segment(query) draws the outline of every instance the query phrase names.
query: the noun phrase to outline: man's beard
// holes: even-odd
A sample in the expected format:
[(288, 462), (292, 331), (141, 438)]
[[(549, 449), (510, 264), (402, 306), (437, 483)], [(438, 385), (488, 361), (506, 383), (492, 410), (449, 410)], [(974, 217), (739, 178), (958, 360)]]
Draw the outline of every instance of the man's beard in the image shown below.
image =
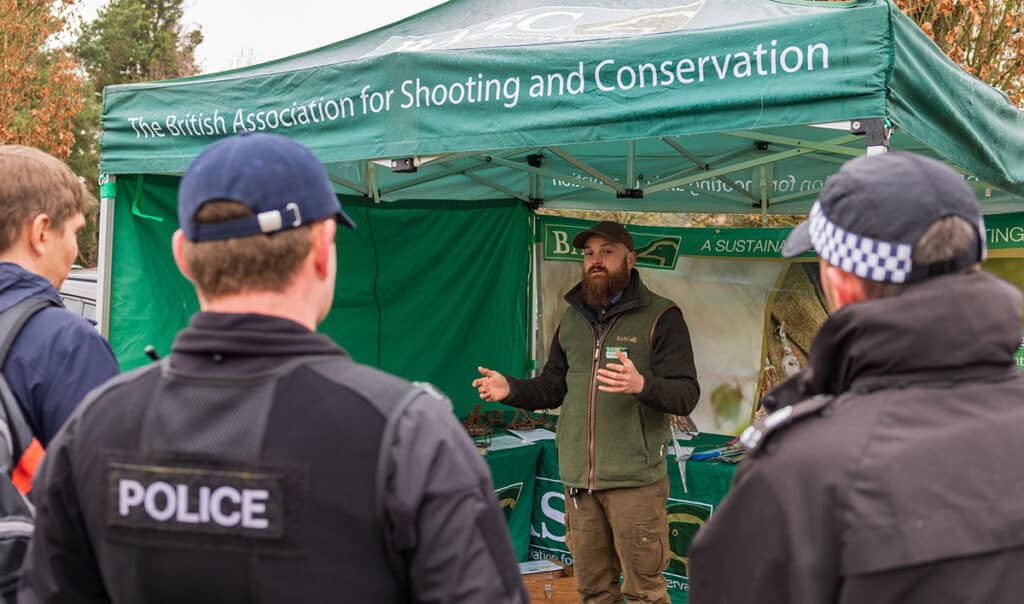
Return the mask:
[(624, 262), (619, 268), (614, 270), (607, 267), (601, 267), (608, 272), (599, 271), (595, 273), (593, 268), (590, 273), (584, 273), (581, 285), (585, 304), (594, 308), (601, 308), (608, 305), (615, 296), (625, 289), (629, 282), (630, 273)]

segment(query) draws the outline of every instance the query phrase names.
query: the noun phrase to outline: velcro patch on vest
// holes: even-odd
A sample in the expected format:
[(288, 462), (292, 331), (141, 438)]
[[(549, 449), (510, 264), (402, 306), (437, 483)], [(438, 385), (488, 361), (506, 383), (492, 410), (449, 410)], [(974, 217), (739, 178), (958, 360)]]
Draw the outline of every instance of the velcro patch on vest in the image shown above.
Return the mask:
[(807, 418), (819, 415), (833, 403), (835, 397), (831, 395), (817, 395), (809, 399), (783, 407), (764, 417), (757, 420), (749, 426), (745, 430), (740, 436), (740, 442), (750, 450), (756, 450), (760, 447), (774, 434), (795, 423)]
[(154, 460), (148, 464), (143, 458), (132, 460), (110, 458), (107, 462), (107, 521), (112, 528), (152, 530), (183, 534), (251, 539), (281, 539), (285, 533), (285, 516), (289, 485), (285, 473), (247, 467), (244, 463), (223, 463), (216, 467), (209, 463), (191, 464), (186, 461), (173, 462)]

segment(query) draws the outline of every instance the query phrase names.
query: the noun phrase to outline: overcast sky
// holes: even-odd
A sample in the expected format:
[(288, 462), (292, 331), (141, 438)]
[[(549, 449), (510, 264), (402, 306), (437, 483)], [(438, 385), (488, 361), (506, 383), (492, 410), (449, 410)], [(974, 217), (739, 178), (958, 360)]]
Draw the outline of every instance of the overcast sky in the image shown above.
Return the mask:
[[(185, 0), (184, 25), (200, 25), (205, 40), (197, 49), (197, 62), (203, 72), (215, 72), (278, 58), (312, 49), (380, 27), (440, 4), (446, 0), (376, 0), (366, 3), (342, 2), (337, 0)], [(98, 8), (107, 4), (107, 0), (82, 0), (82, 15), (88, 20), (94, 16)]]

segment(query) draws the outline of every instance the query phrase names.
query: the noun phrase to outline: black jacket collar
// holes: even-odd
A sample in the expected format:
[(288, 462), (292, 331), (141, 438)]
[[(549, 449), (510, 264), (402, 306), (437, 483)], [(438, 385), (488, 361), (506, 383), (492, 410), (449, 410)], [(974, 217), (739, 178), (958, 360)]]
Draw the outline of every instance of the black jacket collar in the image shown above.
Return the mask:
[(344, 351), (327, 336), (311, 331), (304, 326), (287, 319), (269, 315), (201, 312), (193, 316), (189, 327), (179, 333), (172, 346), (172, 352), (177, 354), (228, 357), (274, 357), (325, 354), (346, 355)]

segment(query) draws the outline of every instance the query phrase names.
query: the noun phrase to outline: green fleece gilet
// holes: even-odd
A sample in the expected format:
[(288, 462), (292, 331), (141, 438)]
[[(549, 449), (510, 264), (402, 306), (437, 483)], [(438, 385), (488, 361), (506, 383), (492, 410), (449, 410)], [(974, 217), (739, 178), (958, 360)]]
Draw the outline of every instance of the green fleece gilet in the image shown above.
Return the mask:
[(666, 476), (666, 444), (670, 437), (670, 417), (643, 404), (632, 394), (608, 393), (598, 390), (596, 368), (620, 362), (614, 352), (615, 347), (623, 348), (640, 373), (651, 374), (652, 332), (659, 317), (667, 310), (677, 306), (671, 301), (652, 293), (641, 283), (638, 298), (632, 301), (631, 308), (617, 313), (614, 306), (603, 321), (593, 325), (577, 307), (568, 309), (559, 329), (559, 342), (567, 357), (566, 393), (560, 412), (557, 435), (560, 476), (565, 486), (594, 490), (648, 485)]

